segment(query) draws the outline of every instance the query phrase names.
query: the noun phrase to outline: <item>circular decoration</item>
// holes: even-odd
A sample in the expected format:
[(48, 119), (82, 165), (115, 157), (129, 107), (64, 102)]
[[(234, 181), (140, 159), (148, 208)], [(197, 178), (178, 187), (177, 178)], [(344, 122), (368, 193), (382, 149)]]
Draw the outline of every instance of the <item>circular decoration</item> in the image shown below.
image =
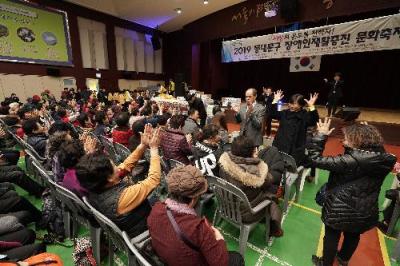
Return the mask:
[(300, 65), (304, 67), (308, 66), (310, 63), (311, 62), (309, 57), (302, 57), (300, 60)]
[(17, 34), (21, 40), (23, 40), (25, 42), (32, 42), (34, 41), (36, 36), (35, 36), (34, 32), (30, 29), (25, 27), (21, 27), (17, 29)]
[(9, 31), (7, 27), (3, 25), (0, 24), (0, 37), (7, 37), (9, 35)]
[(50, 46), (53, 46), (57, 44), (57, 39), (55, 35), (51, 32), (46, 32), (42, 33), (42, 38), (45, 43)]

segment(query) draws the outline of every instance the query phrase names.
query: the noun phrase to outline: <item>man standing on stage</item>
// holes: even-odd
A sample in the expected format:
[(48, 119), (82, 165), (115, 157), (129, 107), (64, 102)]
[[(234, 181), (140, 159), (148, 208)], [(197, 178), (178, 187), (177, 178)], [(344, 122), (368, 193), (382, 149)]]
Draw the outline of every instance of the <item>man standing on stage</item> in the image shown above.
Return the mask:
[(266, 110), (265, 119), (266, 123), (265, 125), (266, 131), (266, 135), (269, 137), (271, 133), (271, 130), (272, 118), (270, 114), (273, 100), (274, 97), (272, 87), (270, 86), (266, 87), (263, 87), (263, 92), (260, 98), (260, 103), (264, 105)]
[(262, 127), (265, 115), (265, 107), (262, 105), (256, 102), (257, 92), (255, 88), (251, 88), (246, 91), (245, 96), (246, 100), (246, 104), (241, 106), (240, 110), (236, 116), (236, 120), (241, 123), (240, 134), (252, 139), (257, 147), (263, 144), (263, 136)]
[(342, 74), (338, 72), (334, 74), (334, 80), (330, 82), (326, 79), (323, 80), (328, 84), (329, 88), (328, 100), (327, 104), (328, 110), (328, 117), (331, 117), (335, 115), (337, 106), (340, 102), (341, 97), (342, 99), (343, 93), (343, 89), (344, 83), (342, 79)]

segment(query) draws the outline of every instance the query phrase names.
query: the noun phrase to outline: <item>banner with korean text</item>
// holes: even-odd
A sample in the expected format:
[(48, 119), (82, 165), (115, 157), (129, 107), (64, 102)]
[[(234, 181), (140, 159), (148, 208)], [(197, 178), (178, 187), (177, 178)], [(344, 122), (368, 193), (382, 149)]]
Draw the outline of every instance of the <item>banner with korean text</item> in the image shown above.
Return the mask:
[(260, 36), (227, 41), (223, 41), (222, 46), (222, 62), (234, 62), (278, 58), (287, 58), (333, 54), (337, 54), (396, 49), (400, 49), (400, 14), (381, 17), (320, 27), (301, 30)]

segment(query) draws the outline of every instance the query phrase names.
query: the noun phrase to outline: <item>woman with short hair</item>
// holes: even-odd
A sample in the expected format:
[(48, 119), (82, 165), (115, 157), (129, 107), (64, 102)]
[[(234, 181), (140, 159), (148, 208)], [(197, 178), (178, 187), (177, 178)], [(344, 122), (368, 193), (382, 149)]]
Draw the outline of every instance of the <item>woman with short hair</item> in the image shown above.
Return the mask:
[[(386, 152), (383, 145), (383, 139), (379, 131), (373, 126), (365, 124), (354, 124), (343, 129), (344, 137), (343, 143), (345, 150), (343, 155), (323, 157), (322, 153), (328, 136), (334, 129), (329, 129), (330, 119), (318, 123), (318, 133), (314, 138), (308, 150), (309, 157), (314, 167), (330, 171), (329, 179), (324, 189), (320, 190), (317, 197), (319, 204), (322, 204), (322, 220), (325, 225), (325, 232), (323, 254), (321, 258), (313, 255), (312, 260), (315, 265), (332, 266), (336, 255), (339, 265), (347, 265), (358, 245), (361, 234), (369, 230), (377, 225), (379, 216), (378, 198), (383, 181), (396, 162), (396, 157)], [(344, 238), (341, 250), (337, 252), (339, 240), (343, 232)]]

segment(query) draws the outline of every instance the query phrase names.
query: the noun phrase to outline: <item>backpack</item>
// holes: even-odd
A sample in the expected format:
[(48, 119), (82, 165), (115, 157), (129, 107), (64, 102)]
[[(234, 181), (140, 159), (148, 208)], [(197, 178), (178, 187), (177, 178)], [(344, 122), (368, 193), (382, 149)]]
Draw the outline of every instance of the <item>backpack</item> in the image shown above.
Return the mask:
[(53, 195), (51, 195), (50, 190), (47, 189), (42, 195), (43, 204), (42, 205), (42, 214), (41, 227), (46, 228), (48, 232), (52, 239), (48, 239), (48, 243), (53, 243), (53, 240), (57, 240), (61, 242), (65, 239), (65, 233), (63, 219), (63, 215), (61, 205), (59, 201), (55, 199)]
[(97, 264), (95, 259), (93, 255), (93, 251), (91, 241), (89, 237), (83, 237), (81, 238), (77, 238), (75, 239), (74, 250), (72, 255), (73, 257), (74, 265), (85, 266), (96, 266)]

